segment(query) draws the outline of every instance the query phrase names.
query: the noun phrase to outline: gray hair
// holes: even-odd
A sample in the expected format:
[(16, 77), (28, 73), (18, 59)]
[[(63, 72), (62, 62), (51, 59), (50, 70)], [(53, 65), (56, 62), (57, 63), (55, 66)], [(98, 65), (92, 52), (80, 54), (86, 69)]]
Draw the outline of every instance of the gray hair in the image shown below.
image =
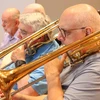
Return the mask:
[(40, 29), (44, 27), (51, 22), (50, 21), (50, 20), (48, 16), (46, 14), (45, 16), (42, 14), (38, 12), (34, 13), (30, 13), (22, 14), (20, 16), (20, 22), (24, 24), (32, 27), (34, 31), (38, 31)]

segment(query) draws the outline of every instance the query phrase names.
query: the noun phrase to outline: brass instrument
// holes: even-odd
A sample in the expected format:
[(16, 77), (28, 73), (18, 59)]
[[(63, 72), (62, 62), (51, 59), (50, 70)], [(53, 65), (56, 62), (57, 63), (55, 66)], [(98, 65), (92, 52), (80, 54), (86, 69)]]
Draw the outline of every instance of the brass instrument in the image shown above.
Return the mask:
[(16, 43), (1, 51), (0, 52), (0, 58), (1, 58), (8, 54), (9, 53), (23, 44), (28, 41), (31, 41), (32, 38), (32, 42), (33, 41), (44, 35), (53, 30), (58, 26), (59, 19), (57, 19), (57, 20), (49, 24), (45, 27), (41, 28), (40, 30), (29, 36), (23, 39)]
[(73, 65), (76, 64), (81, 61), (83, 61), (83, 58), (89, 55), (99, 51), (100, 47), (100, 31), (93, 33), (84, 38), (66, 46), (63, 46), (59, 48), (59, 49), (52, 52), (43, 56), (38, 59), (34, 61), (29, 63), (30, 64), (26, 64), (12, 70), (0, 70), (0, 87), (2, 91), (7, 99), (10, 99), (10, 94), (12, 86), (19, 80), (26, 75), (31, 72), (38, 68), (42, 65), (43, 65), (53, 59), (59, 56), (64, 53), (67, 53), (71, 61), (72, 66)]
[[(53, 36), (55, 35), (51, 35), (51, 38), (49, 34), (49, 33), (55, 29), (58, 25), (59, 19), (58, 19), (53, 22), (44, 27), (38, 31), (31, 35), (23, 39), (16, 43), (1, 51), (0, 52), (0, 58), (4, 57), (5, 55), (7, 59), (8, 58), (11, 59), (9, 57), (12, 55), (8, 53), (10, 53), (10, 52), (22, 45), (26, 42), (29, 41), (26, 51), (26, 54), (30, 55), (34, 55), (36, 53), (36, 49), (43, 45), (44, 44), (46, 44), (55, 39), (56, 37)], [(34, 41), (40, 37), (45, 36), (43, 35), (47, 36), (48, 33), (48, 37), (44, 38), (46, 39), (45, 42), (40, 42), (36, 44), (32, 45), (31, 45), (33, 41)], [(13, 60), (9, 60), (9, 62), (1, 64), (1, 67), (0, 68), (3, 69), (7, 66), (11, 64), (13, 62), (11, 61)], [(10, 55), (7, 55), (8, 54)]]

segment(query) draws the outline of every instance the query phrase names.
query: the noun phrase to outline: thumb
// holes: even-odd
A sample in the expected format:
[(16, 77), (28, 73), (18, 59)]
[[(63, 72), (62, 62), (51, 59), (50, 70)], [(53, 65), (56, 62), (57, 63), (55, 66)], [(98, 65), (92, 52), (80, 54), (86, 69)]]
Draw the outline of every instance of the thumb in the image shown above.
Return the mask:
[(18, 48), (24, 50), (24, 45), (22, 45)]
[(65, 52), (62, 56), (61, 61), (64, 62), (67, 56), (67, 54)]

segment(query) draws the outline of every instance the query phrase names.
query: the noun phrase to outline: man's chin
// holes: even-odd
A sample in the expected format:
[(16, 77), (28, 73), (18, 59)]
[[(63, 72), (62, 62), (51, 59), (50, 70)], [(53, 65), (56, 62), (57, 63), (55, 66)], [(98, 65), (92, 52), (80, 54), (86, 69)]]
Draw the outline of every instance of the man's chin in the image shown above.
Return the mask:
[(8, 32), (6, 31), (8, 30), (4, 29), (5, 32)]

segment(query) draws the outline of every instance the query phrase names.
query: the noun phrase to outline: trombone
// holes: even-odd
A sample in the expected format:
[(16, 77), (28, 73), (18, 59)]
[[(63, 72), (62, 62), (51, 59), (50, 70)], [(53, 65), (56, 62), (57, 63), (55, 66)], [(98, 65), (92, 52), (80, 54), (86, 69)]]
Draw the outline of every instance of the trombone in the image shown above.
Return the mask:
[[(33, 34), (27, 37), (22, 40), (20, 40), (20, 41), (16, 43), (1, 51), (0, 52), (0, 58), (4, 57), (6, 55), (15, 49), (23, 44), (28, 41), (32, 41), (31, 40), (33, 41), (46, 34), (50, 32), (55, 29), (58, 25), (59, 19), (57, 19), (57, 20), (49, 24), (45, 27), (41, 29)], [(7, 93), (6, 97), (9, 98), (9, 96)], [(0, 86), (3, 82), (5, 84), (2, 80)], [(6, 92), (8, 91), (4, 91), (4, 95)], [(2, 75), (0, 73), (1, 77), (3, 74)], [(4, 74), (8, 74), (6, 73), (5, 73)], [(30, 44), (32, 43), (28, 43)], [(31, 45), (27, 45), (29, 46)], [(2, 71), (3, 71), (3, 70), (2, 69)], [(1, 87), (2, 87), (2, 86), (1, 85)]]
[(27, 41), (31, 41), (31, 38), (33, 42), (34, 41), (40, 37), (41, 37), (49, 32), (50, 32), (55, 29), (58, 25), (59, 19), (57, 19), (57, 20), (40, 29), (40, 30), (29, 36), (23, 39), (16, 43), (1, 51), (0, 52), (0, 58), (1, 58), (8, 54), (9, 53), (23, 44)]
[[(56, 38), (56, 37), (52, 38), (52, 36), (50, 38), (52, 38), (52, 39), (50, 39), (51, 40), (44, 43), (41, 42), (41, 44), (36, 44), (34, 46), (33, 45), (30, 47), (32, 41), (34, 41), (40, 37), (42, 37), (44, 35), (52, 31), (58, 26), (59, 19), (56, 20), (55, 21), (49, 24), (33, 34), (8, 47), (9, 47), (1, 51), (0, 51), (0, 58), (4, 57), (6, 55), (26, 42), (26, 41), (30, 41), (28, 45), (29, 48), (30, 48), (30, 51), (32, 49), (33, 50), (34, 48), (33, 47), (37, 45), (37, 47), (40, 47), (42, 44), (45, 44), (45, 43), (52, 41), (52, 39)], [(8, 62), (7, 64), (1, 65), (1, 69), (4, 69), (8, 65), (12, 63), (12, 61)], [(27, 53), (27, 50), (26, 53)], [(49, 36), (48, 36), (49, 37)]]
[(71, 61), (72, 67), (74, 67), (74, 65), (80, 62), (83, 62), (84, 57), (88, 57), (87, 56), (97, 52), (100, 50), (100, 31), (98, 31), (96, 32), (91, 34), (81, 40), (79, 40), (66, 46), (66, 45), (59, 48), (59, 49), (45, 55), (34, 61), (27, 64), (21, 66), (12, 70), (0, 70), (0, 87), (2, 91), (4, 94), (5, 98), (8, 98), (6, 99), (10, 100), (11, 97), (10, 92), (11, 94), (11, 90), (14, 84), (23, 77), (29, 73), (40, 67), (42, 65), (43, 65), (53, 59), (59, 56), (64, 53), (68, 53), (67, 54), (69, 57)]

